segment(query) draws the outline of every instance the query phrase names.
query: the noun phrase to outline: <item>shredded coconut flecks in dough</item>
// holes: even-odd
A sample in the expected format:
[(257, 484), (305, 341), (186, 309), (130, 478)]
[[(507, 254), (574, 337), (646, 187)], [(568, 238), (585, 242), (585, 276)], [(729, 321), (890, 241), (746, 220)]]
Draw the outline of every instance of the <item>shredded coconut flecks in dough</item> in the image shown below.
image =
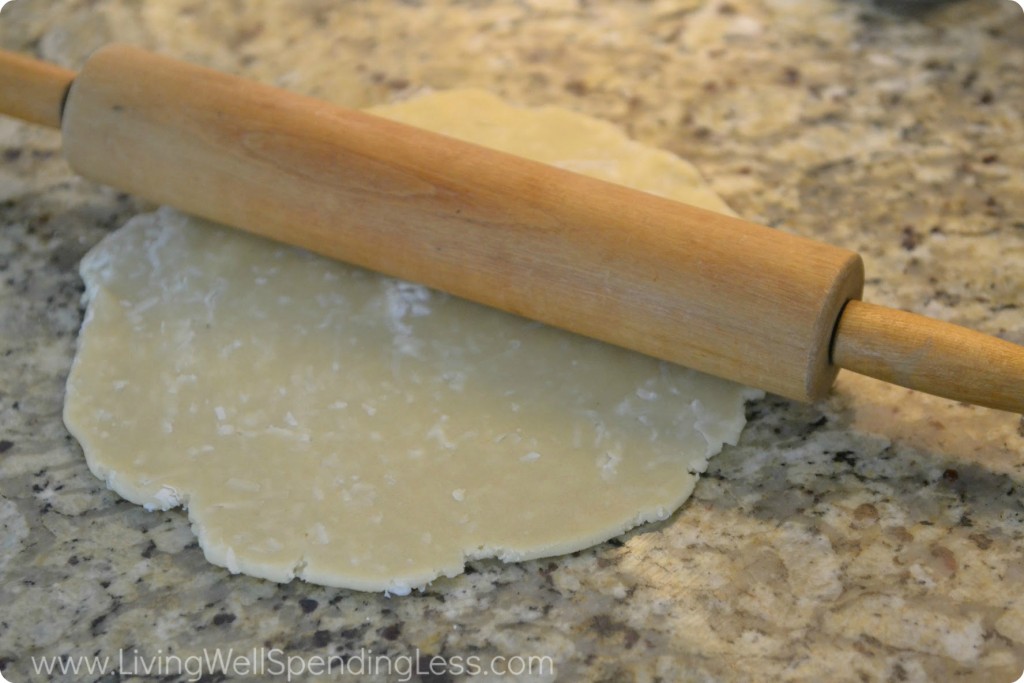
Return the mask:
[[(65, 422), (83, 446), (90, 469), (123, 497), (154, 510), (185, 505), (207, 559), (232, 571), (285, 582), (296, 576), (316, 583), (403, 595), (441, 575), (458, 575), (468, 558), (495, 557), (512, 561), (571, 552), (608, 539), (638, 524), (665, 518), (689, 496), (709, 457), (737, 439), (744, 423), (743, 403), (759, 392), (464, 301), (161, 209), (135, 218), (88, 253), (81, 266), (88, 307), (66, 393)], [(632, 142), (610, 124), (553, 108), (530, 110), (511, 107), (484, 93), (468, 91), (432, 95), (375, 113), (721, 211), (727, 210), (686, 161)]]

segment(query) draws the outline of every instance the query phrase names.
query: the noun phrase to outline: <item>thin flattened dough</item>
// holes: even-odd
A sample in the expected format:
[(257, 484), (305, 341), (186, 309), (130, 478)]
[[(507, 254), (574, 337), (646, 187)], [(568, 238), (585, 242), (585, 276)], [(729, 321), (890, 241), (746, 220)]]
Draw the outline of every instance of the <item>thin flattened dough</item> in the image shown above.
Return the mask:
[[(88, 307), (66, 393), (65, 423), (83, 446), (90, 469), (123, 497), (156, 510), (185, 505), (207, 559), (230, 570), (284, 582), (296, 577), (327, 585), (400, 593), (463, 570), (465, 559), (495, 556), (510, 561), (566, 553), (606, 540), (642, 522), (666, 518), (687, 498), (709, 457), (737, 439), (744, 423), (743, 403), (759, 392), (477, 305), (161, 209), (135, 218), (88, 253), (81, 266)], [(378, 114), (714, 209), (727, 210), (690, 165), (666, 153), (635, 144), (607, 123), (553, 108), (530, 110), (511, 107), (482, 92), (466, 91), (432, 95), (374, 111)]]

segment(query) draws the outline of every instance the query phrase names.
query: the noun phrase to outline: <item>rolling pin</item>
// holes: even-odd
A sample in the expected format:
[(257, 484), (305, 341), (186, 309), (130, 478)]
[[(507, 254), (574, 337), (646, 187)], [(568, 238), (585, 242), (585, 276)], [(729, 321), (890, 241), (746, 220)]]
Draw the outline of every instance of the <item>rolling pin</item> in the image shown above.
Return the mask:
[(79, 74), (11, 53), (0, 55), (0, 112), (61, 129), (63, 149), (71, 168), (82, 176), (195, 215), (643, 353), (798, 400), (813, 401), (826, 395), (840, 367), (939, 396), (1024, 413), (1024, 347), (945, 322), (862, 302), (863, 264), (854, 252), (659, 197), (121, 45), (109, 45), (92, 54)]

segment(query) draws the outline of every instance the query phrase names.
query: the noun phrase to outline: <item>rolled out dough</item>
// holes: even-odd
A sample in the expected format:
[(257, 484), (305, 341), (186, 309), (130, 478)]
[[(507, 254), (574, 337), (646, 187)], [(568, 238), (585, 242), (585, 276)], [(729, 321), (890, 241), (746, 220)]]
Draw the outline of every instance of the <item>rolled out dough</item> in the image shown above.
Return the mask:
[[(644, 522), (666, 518), (689, 496), (709, 457), (737, 439), (744, 423), (743, 403), (758, 392), (434, 292), (184, 216), (166, 208), (134, 219), (98, 244), (81, 263), (88, 307), (67, 389), (64, 421), (83, 446), (90, 469), (123, 497), (154, 510), (185, 505), (207, 559), (230, 570), (283, 582), (298, 577), (314, 583), (402, 594), (439, 576), (460, 574), (467, 558), (491, 557), (514, 561), (569, 552), (600, 542)], [(376, 111), (383, 115), (722, 211), (727, 210), (690, 165), (672, 156), (632, 142), (611, 125), (558, 109), (529, 110), (510, 107), (487, 94), (469, 91), (437, 94)]]

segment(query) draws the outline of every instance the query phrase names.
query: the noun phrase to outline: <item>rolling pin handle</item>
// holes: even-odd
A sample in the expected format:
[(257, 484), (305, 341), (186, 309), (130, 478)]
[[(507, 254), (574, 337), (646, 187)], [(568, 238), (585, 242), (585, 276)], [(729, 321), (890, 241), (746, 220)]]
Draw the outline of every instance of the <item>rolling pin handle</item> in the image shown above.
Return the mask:
[(943, 397), (1016, 413), (1024, 413), (1024, 346), (946, 322), (899, 310), (860, 301), (850, 301), (844, 308), (837, 326), (832, 348), (832, 362), (839, 367), (891, 383)]
[(15, 53), (0, 50), (0, 113), (33, 123), (60, 129), (63, 108), (76, 72)]

